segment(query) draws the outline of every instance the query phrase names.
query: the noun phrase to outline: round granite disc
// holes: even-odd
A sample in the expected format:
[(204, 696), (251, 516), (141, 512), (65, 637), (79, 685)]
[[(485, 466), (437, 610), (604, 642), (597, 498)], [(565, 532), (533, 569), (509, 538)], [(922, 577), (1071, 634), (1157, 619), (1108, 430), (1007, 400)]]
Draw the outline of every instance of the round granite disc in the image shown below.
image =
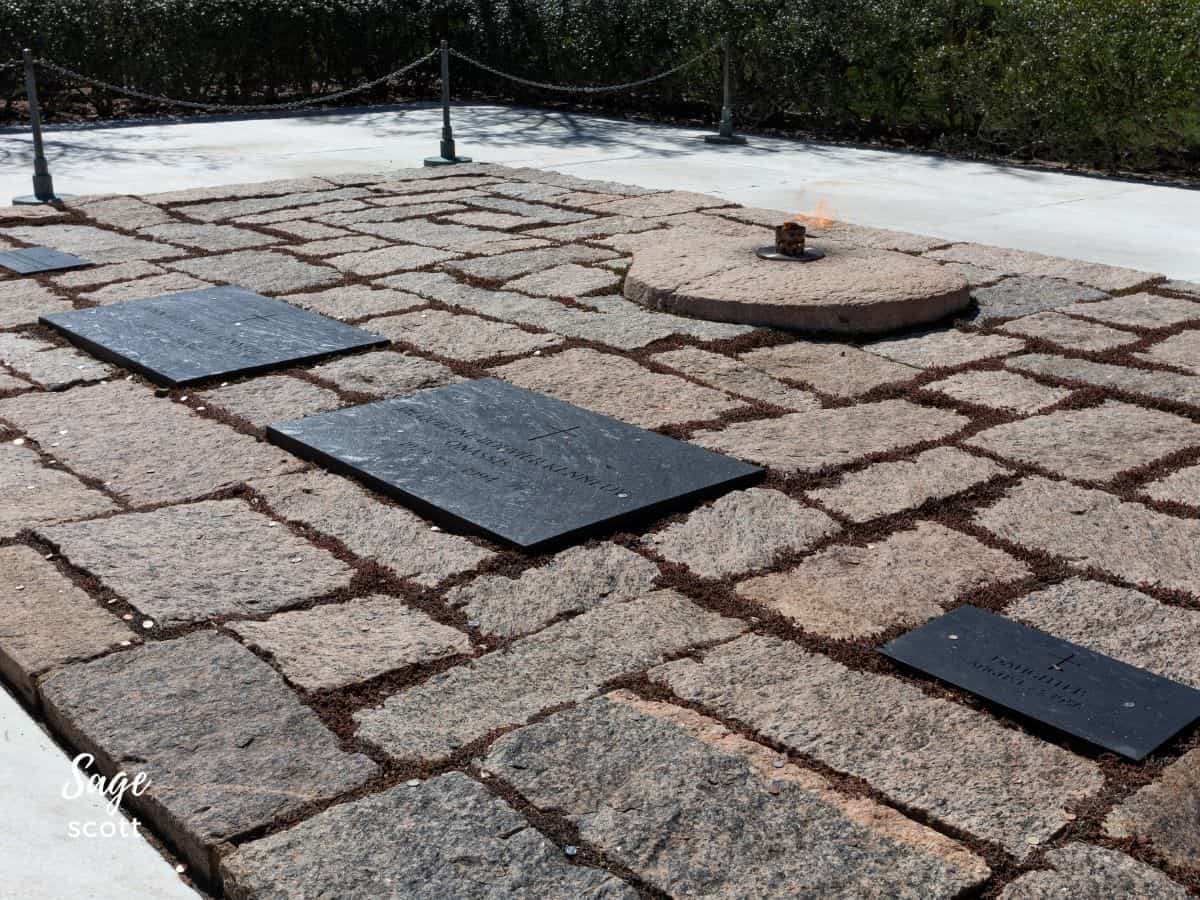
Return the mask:
[(969, 284), (960, 274), (935, 262), (895, 252), (864, 248), (829, 240), (818, 242), (825, 258), (797, 265), (761, 259), (755, 255), (762, 239), (705, 235), (693, 230), (682, 230), (636, 250), (625, 283), (625, 296), (648, 307), (704, 319), (811, 332), (878, 333), (934, 321), (970, 305)]

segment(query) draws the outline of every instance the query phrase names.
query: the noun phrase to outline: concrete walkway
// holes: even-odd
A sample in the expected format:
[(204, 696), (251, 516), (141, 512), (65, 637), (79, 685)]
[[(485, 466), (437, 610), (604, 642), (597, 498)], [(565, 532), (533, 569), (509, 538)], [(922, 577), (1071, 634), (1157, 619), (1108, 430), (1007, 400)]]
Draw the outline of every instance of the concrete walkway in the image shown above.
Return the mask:
[[(701, 143), (695, 130), (520, 108), (472, 106), (454, 110), (459, 151), (478, 160), (530, 166), (658, 188), (705, 191), (741, 204), (807, 211), (822, 203), (830, 216), (850, 222), (1158, 271), (1177, 279), (1200, 280), (1200, 192), (920, 155), (759, 138), (740, 148), (719, 148)], [(137, 125), (67, 127), (49, 133), (49, 155), (58, 191), (79, 193), (147, 193), (191, 187), (416, 165), (437, 150), (441, 112), (425, 104), (253, 119), (217, 118)], [(30, 139), (21, 129), (0, 130), (0, 198), (30, 192)]]
[(79, 786), (70, 760), (0, 685), (0, 798), (3, 804), (6, 837), (0, 841), (0, 900), (55, 897), (61, 900), (108, 900), (117, 896), (131, 900), (198, 900), (198, 895), (182, 883), (173, 869), (121, 813), (109, 815), (103, 798), (91, 792), (76, 796)]

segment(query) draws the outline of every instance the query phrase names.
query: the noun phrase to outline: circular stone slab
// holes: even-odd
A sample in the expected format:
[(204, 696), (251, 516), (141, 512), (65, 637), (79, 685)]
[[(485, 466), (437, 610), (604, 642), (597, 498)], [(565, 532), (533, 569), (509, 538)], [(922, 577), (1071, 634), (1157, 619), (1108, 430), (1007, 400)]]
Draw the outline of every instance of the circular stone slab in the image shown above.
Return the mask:
[(933, 321), (964, 308), (970, 303), (968, 282), (961, 275), (932, 261), (893, 252), (864, 248), (825, 239), (814, 243), (827, 254), (824, 259), (802, 263), (759, 259), (754, 252), (764, 242), (762, 237), (746, 238), (706, 235), (687, 228), (637, 250), (625, 281), (625, 297), (649, 307), (703, 319), (811, 332), (878, 333)]

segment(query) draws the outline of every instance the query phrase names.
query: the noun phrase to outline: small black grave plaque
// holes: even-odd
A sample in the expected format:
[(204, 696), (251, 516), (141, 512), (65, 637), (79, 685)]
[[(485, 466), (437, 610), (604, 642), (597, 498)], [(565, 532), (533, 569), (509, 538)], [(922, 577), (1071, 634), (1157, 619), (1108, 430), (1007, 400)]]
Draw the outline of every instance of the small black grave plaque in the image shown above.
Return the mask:
[(471, 528), (528, 550), (562, 543), (753, 481), (763, 473), (759, 468), (494, 379), (479, 379), (270, 426), (266, 433), (272, 442), (397, 498), (436, 521)]
[(44, 315), (39, 319), (94, 355), (140, 373), (163, 385), (181, 386), (216, 377), (248, 375), (285, 365), (306, 362), (350, 350), (387, 344), (387, 339), (306, 310), (234, 286), (195, 290), (93, 308)]
[(94, 265), (91, 260), (45, 247), (34, 247), (0, 252), (0, 266), (20, 274), (30, 274), (79, 268)]
[(964, 605), (888, 643), (880, 652), (888, 657), (1052, 727), (1138, 761), (1200, 718), (1200, 691), (1140, 669), (992, 613)]

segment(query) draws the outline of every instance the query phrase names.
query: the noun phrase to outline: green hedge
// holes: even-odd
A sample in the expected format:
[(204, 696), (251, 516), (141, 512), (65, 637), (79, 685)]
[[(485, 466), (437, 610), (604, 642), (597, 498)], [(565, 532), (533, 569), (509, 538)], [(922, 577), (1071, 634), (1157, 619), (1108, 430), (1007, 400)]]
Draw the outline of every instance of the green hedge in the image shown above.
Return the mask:
[[(736, 44), (741, 119), (764, 128), (799, 129), (914, 145), (1121, 168), (1165, 168), (1200, 173), (1200, 0), (636, 0), (0, 0), (0, 44), (14, 55), (24, 45), (71, 68), (157, 93), (222, 102), (260, 102), (337, 90), (405, 64), (446, 35), (456, 47), (509, 71), (552, 82), (599, 83), (637, 79), (674, 64), (729, 30)], [(719, 60), (716, 56), (654, 87), (595, 100), (603, 108), (712, 118), (719, 100)], [(43, 75), (42, 87), (50, 118), (83, 109), (103, 116), (154, 109), (128, 105), (102, 92), (87, 93)], [(506, 84), (455, 63), (456, 91), (543, 102), (552, 96)], [(403, 88), (381, 88), (370, 100), (432, 92), (436, 72), (432, 64)], [(0, 82), (9, 117), (20, 114), (19, 72), (8, 71)]]

